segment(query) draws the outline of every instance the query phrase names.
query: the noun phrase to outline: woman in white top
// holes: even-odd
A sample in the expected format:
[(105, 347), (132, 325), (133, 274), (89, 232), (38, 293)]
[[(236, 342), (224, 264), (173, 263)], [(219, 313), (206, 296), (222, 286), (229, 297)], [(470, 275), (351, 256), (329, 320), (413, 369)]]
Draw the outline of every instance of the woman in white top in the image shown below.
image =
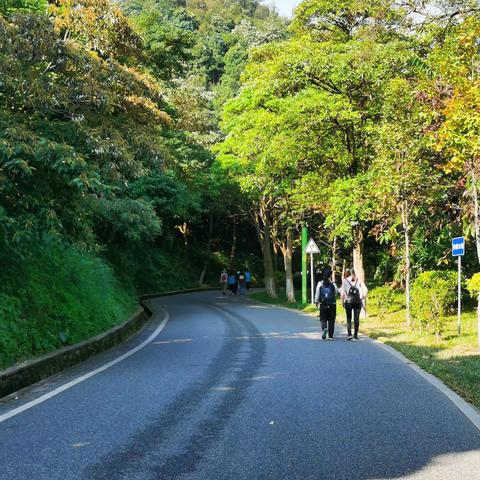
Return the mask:
[[(359, 324), (361, 309), (364, 308), (366, 296), (367, 296), (368, 290), (364, 283), (357, 278), (354, 271), (350, 269), (346, 269), (345, 276), (342, 282), (341, 297), (346, 313), (347, 327), (347, 340), (358, 341)], [(352, 338), (352, 315), (353, 313), (354, 327), (354, 334)]]

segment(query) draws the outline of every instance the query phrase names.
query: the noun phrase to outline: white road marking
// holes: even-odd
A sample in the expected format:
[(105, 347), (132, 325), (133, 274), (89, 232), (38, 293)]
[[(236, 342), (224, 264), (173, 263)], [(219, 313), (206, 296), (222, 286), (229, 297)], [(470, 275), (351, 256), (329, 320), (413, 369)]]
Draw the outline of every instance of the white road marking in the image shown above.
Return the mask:
[(126, 359), (145, 347), (147, 345), (159, 335), (165, 327), (169, 319), (169, 312), (162, 308), (164, 314), (164, 318), (161, 323), (157, 328), (146, 340), (136, 347), (126, 353), (102, 366), (75, 379), (39, 397), (4, 414), (0, 415), (0, 423), (5, 421), (38, 405), (54, 397), (76, 385), (108, 369)]
[(86, 446), (90, 445), (90, 442), (82, 442), (74, 444), (71, 446), (74, 448), (82, 448)]

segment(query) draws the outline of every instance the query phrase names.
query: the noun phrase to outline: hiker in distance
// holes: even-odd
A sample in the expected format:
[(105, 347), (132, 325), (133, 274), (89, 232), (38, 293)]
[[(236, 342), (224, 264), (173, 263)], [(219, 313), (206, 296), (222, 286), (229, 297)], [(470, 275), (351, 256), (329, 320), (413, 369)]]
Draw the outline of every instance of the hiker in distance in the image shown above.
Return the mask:
[(327, 333), (328, 335), (328, 340), (333, 340), (335, 326), (336, 312), (336, 297), (339, 292), (338, 287), (331, 281), (332, 271), (329, 267), (323, 269), (322, 274), (322, 278), (317, 285), (315, 297), (315, 304), (319, 306), (319, 313), (322, 331), (322, 338), (323, 340), (327, 339)]
[(226, 295), (228, 279), (228, 274), (225, 268), (223, 270), (220, 275), (220, 279), (219, 281), (221, 285), (223, 295)]
[[(354, 271), (348, 268), (342, 281), (341, 295), (341, 299), (345, 309), (347, 324), (347, 341), (358, 341), (358, 336), (361, 310), (365, 307), (365, 302), (368, 291), (367, 287), (356, 276)], [(353, 314), (354, 328), (354, 333), (352, 338), (352, 316)]]

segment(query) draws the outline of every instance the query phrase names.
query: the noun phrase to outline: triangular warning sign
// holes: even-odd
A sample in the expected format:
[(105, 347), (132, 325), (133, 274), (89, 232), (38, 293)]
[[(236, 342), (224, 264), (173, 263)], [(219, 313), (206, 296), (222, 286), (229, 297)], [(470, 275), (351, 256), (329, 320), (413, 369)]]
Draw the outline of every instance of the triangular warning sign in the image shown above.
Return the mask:
[(305, 253), (309, 254), (313, 254), (320, 253), (320, 251), (317, 245), (313, 239), (311, 238), (308, 243), (305, 250)]

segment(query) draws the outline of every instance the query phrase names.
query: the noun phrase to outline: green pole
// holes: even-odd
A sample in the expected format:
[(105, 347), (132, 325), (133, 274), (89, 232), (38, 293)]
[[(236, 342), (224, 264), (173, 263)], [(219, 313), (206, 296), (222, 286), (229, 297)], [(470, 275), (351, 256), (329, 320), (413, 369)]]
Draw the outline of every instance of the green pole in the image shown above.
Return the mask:
[(308, 242), (308, 230), (306, 226), (303, 226), (302, 229), (302, 303), (307, 305), (307, 255), (305, 252)]

